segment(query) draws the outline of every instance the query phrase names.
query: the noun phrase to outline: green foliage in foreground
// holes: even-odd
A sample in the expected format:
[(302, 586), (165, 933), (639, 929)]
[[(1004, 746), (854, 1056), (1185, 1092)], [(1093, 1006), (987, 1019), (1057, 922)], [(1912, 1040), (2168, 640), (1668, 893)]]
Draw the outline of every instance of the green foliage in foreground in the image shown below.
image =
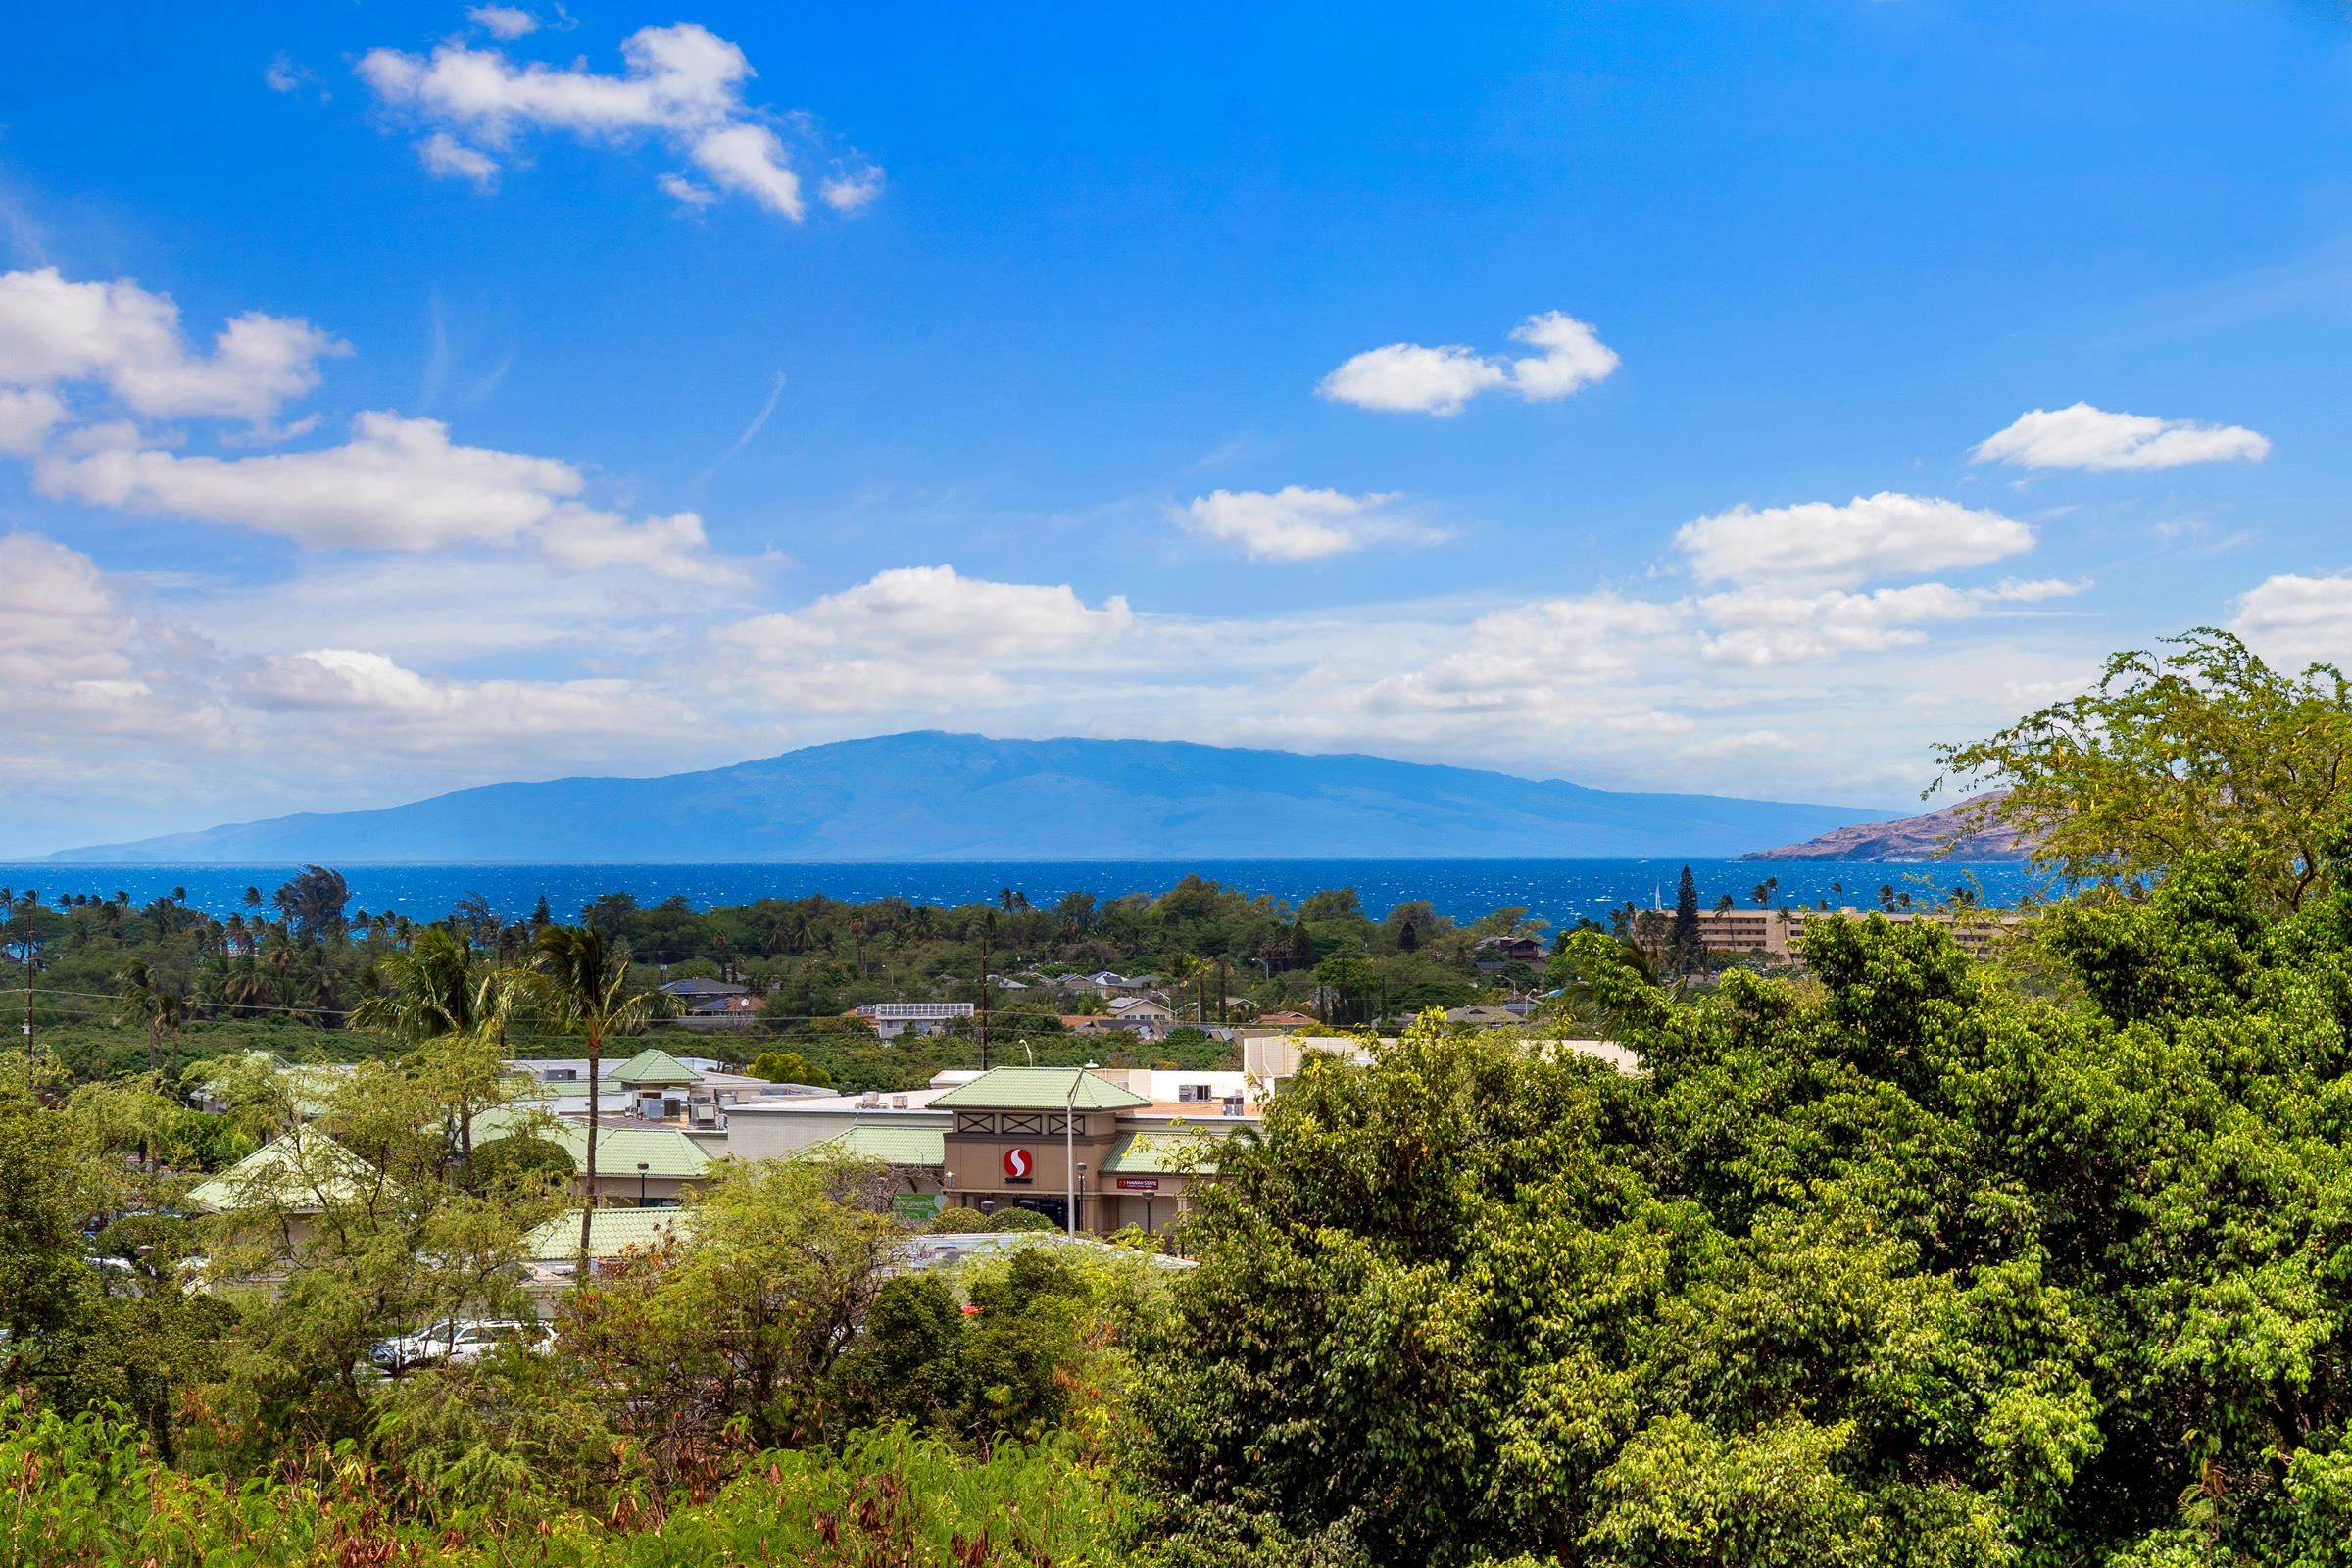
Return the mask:
[(235, 1485), (164, 1467), (141, 1449), (135, 1432), (99, 1416), (29, 1415), (13, 1398), (0, 1409), (0, 1568), (138, 1561), (162, 1568), (258, 1568), (316, 1563), (535, 1564), (555, 1568), (618, 1568), (681, 1563), (902, 1564), (909, 1568), (1074, 1568), (1109, 1560), (1110, 1493), (1067, 1441), (1032, 1447), (1003, 1443), (982, 1460), (898, 1427), (864, 1431), (843, 1446), (762, 1452), (715, 1494), (661, 1514), (625, 1495), (603, 1518), (580, 1512), (509, 1519), (490, 1509), (446, 1524), (393, 1516), (383, 1505), (384, 1476), (349, 1447), (321, 1453), (295, 1480), (262, 1479)]
[(2207, 861), (2182, 866), (2148, 900), (2101, 899), (2054, 909), (2011, 979), (1970, 961), (1934, 926), (1832, 921), (1808, 929), (1806, 980), (1730, 976), (1715, 995), (1680, 1004), (1627, 965), (1592, 964), (1646, 1078), (1503, 1044), (1414, 1035), (1362, 1072), (1315, 1062), (1269, 1113), (1262, 1143), (1231, 1152), (1187, 1239), (1202, 1266), (1175, 1291), (1175, 1318), (1143, 1367), (1134, 1443), (1142, 1558), (1155, 1564), (1564, 1564), (1615, 1568), (2008, 1564), (2119, 1568), (2331, 1568), (2352, 1558), (2352, 900), (2330, 894), (2280, 920), (2264, 873)]

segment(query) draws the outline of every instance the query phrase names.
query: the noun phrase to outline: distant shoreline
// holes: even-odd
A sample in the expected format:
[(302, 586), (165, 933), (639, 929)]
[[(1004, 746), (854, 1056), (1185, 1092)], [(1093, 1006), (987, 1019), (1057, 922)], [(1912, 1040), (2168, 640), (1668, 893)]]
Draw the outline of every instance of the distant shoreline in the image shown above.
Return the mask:
[[(2044, 875), (2016, 862), (1744, 861), (1728, 858), (1237, 858), (742, 862), (335, 862), (351, 883), (353, 906), (438, 919), (461, 898), (477, 893), (510, 917), (527, 912), (541, 895), (564, 919), (603, 893), (624, 890), (644, 906), (680, 896), (695, 909), (819, 895), (850, 903), (896, 896), (919, 904), (994, 903), (1008, 889), (1043, 906), (1070, 890), (1104, 898), (1163, 892), (1189, 874), (1295, 903), (1321, 889), (1351, 887), (1376, 919), (1399, 903), (1421, 899), (1459, 920), (1517, 906), (1559, 925), (1605, 915), (1626, 903), (1671, 902), (1680, 867), (1689, 862), (1708, 906), (1728, 895), (1740, 906), (1754, 906), (1753, 891), (1774, 878), (1773, 906), (1878, 907), (1882, 886), (1931, 905), (1957, 883), (1973, 879), (1983, 904), (2003, 907), (2048, 881)], [(299, 866), (291, 863), (195, 864), (0, 862), (0, 885), (38, 889), (46, 902), (68, 893), (109, 898), (122, 890), (137, 905), (184, 886), (190, 905), (221, 917), (242, 908), (244, 888), (257, 886), (265, 898)]]

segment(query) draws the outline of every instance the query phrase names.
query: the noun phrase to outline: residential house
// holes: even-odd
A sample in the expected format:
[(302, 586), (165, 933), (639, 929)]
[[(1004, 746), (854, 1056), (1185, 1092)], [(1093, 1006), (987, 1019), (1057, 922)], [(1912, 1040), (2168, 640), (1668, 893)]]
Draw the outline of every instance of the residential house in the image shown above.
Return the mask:
[(864, 1004), (854, 1010), (873, 1028), (878, 1036), (887, 1042), (909, 1030), (918, 1037), (928, 1037), (942, 1032), (956, 1022), (974, 1016), (975, 1005), (969, 1003), (924, 1001), (920, 1002), (888, 1002)]
[(364, 1203), (382, 1192), (388, 1180), (373, 1166), (320, 1131), (299, 1125), (190, 1191), (187, 1201), (191, 1210), (203, 1214), (240, 1213), (267, 1220), (274, 1227), (279, 1251), (289, 1259), (299, 1256), (316, 1234), (319, 1215), (347, 1204)]
[(1516, 1026), (1525, 1023), (1525, 1017), (1504, 1005), (1476, 1004), (1447, 1009), (1445, 1015), (1447, 1024), (1459, 1027), (1487, 1028)]
[(1059, 994), (1067, 996), (1089, 993), (1107, 997), (1124, 996), (1138, 996), (1150, 990), (1155, 979), (1151, 976), (1125, 976), (1112, 971), (1101, 971), (1091, 974), (1074, 974), (1057, 977), (1051, 983)]
[(1479, 960), (1499, 965), (1515, 962), (1540, 969), (1547, 959), (1545, 950), (1539, 940), (1528, 936), (1495, 935), (1479, 939), (1473, 946), (1473, 953)]
[(735, 982), (698, 977), (688, 977), (667, 982), (659, 988), (660, 992), (684, 1006), (695, 1007), (750, 995), (751, 987)]

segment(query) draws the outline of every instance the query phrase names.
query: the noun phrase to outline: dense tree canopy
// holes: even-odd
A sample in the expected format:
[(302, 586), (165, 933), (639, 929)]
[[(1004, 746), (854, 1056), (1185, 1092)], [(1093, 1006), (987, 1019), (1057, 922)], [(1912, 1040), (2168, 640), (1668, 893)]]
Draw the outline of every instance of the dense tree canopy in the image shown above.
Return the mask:
[(1648, 1071), (1637, 1077), (1502, 1044), (1415, 1035), (1363, 1073), (1315, 1063), (1270, 1113), (1262, 1143), (1234, 1154), (1192, 1238), (1201, 1264), (1145, 1379), (1138, 1442), (1143, 1554), (1152, 1561), (1408, 1564), (2344, 1563), (2352, 1518), (2352, 904), (2331, 893), (2274, 920), (2265, 877), (2239, 857), (2183, 863), (2150, 899), (2100, 898), (2055, 911), (2012, 978), (1967, 960), (1941, 930), (1871, 920), (1809, 927), (1805, 983), (1732, 976), (1713, 996), (1678, 1003), (1623, 963), (1592, 966)]

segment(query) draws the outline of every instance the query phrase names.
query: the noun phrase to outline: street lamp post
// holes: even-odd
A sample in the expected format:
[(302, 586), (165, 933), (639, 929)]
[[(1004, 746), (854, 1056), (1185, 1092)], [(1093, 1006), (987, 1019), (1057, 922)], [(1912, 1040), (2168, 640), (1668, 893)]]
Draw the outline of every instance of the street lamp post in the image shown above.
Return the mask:
[(1065, 1099), (1065, 1169), (1066, 1193), (1065, 1233), (1074, 1238), (1076, 1232), (1076, 1168), (1074, 1151), (1074, 1106), (1075, 1095), (1088, 1067), (1094, 1065), (1090, 1060), (1084, 1067), (1074, 1070)]
[(640, 1183), (639, 1205), (641, 1209), (647, 1205), (647, 1181), (650, 1164), (646, 1161), (640, 1161), (635, 1164)]

